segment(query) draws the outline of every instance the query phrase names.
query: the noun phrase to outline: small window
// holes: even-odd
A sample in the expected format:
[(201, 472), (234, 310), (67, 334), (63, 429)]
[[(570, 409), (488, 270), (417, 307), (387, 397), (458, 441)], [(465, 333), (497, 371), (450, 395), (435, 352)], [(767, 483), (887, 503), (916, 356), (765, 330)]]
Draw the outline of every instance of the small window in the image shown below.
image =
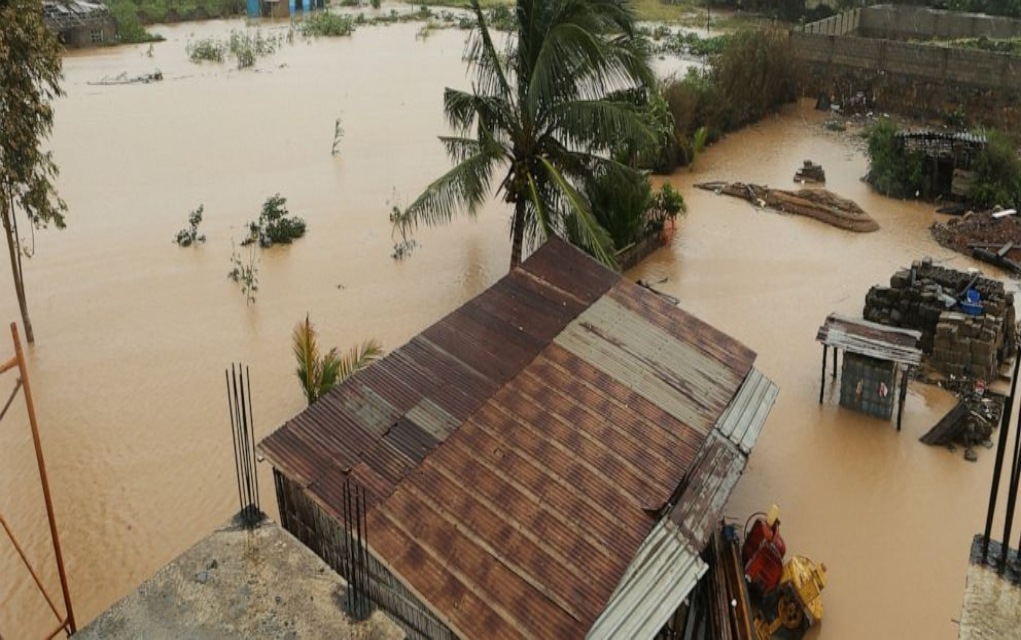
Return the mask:
[(102, 30), (98, 29), (93, 29), (90, 33), (90, 39), (93, 44), (99, 43), (103, 43), (103, 37)]

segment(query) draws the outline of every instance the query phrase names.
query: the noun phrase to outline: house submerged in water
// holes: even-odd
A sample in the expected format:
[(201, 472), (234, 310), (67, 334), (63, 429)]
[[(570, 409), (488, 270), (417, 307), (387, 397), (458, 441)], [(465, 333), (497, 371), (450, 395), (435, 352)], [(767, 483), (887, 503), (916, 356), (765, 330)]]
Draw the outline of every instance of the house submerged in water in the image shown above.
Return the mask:
[(753, 367), (755, 354), (743, 345), (554, 238), (498, 282), (283, 425), (259, 445), (273, 467), (281, 524), (333, 567), (414, 638), (653, 638), (661, 631), (708, 568), (701, 556), (777, 395), (777, 387)]
[(87, 47), (117, 43), (116, 24), (106, 4), (85, 0), (43, 0), (43, 15), (45, 24), (50, 31), (56, 34), (60, 42), (67, 47)]

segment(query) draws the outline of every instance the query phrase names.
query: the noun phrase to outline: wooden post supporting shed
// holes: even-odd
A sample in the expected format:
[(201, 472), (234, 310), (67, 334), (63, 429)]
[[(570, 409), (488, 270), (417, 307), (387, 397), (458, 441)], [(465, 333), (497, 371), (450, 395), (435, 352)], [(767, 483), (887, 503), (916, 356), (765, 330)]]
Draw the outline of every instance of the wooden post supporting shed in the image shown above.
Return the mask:
[(891, 327), (834, 313), (829, 315), (818, 331), (816, 340), (823, 344), (823, 355), (820, 397), (820, 405), (824, 398), (827, 354), (829, 347), (833, 347), (833, 374), (835, 378), (839, 351), (844, 350), (841, 384), (840, 404), (849, 408), (887, 419), (892, 417), (895, 402), (897, 407), (897, 429), (900, 430), (908, 380), (911, 370), (920, 365), (923, 353), (917, 345), (922, 334), (918, 331)]

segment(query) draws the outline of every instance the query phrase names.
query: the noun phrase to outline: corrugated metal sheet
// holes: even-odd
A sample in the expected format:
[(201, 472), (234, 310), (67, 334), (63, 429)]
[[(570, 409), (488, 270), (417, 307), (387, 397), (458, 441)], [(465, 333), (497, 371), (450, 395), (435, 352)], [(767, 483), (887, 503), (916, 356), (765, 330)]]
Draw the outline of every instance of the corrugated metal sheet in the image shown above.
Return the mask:
[[(573, 322), (555, 339), (555, 343), (661, 407), (683, 424), (706, 435), (731, 398), (747, 371), (736, 371), (712, 356), (699, 343), (682, 341), (612, 299), (603, 298), (596, 301)], [(683, 323), (684, 318), (676, 318), (676, 324)]]
[(687, 479), (685, 488), (670, 514), (670, 519), (676, 523), (691, 545), (697, 549), (703, 549), (720, 519), (725, 505), (746, 465), (747, 459), (734, 444), (717, 433), (712, 433), (700, 453), (698, 461)]
[[(755, 398), (771, 402), (770, 384), (748, 384), (754, 353), (739, 343), (609, 271), (563, 243), (553, 239), (505, 278), (309, 408), (261, 443), (262, 450), (280, 472), (299, 483), (325, 511), (336, 513), (344, 481), (349, 475), (365, 485), (370, 497), (367, 521), (372, 552), (441, 622), (465, 638), (582, 638), (617, 591), (636, 601), (645, 587), (649, 598), (634, 618), (608, 620), (627, 629), (647, 629), (684, 588), (662, 577), (698, 575), (688, 558), (701, 547), (687, 543), (691, 552), (656, 554), (658, 537), (651, 538), (663, 514), (687, 477), (689, 489), (716, 470), (706, 459), (706, 437), (736, 395), (745, 400), (727, 414), (732, 436), (753, 441), (761, 426)], [(709, 491), (700, 506), (716, 504), (725, 485)], [(625, 572), (638, 552), (644, 557), (632, 575)]]
[(717, 424), (719, 433), (733, 442), (745, 455), (749, 454), (779, 393), (779, 388), (756, 369), (752, 369), (742, 384), (737, 394), (725, 410)]
[(659, 522), (639, 549), (606, 607), (585, 637), (593, 640), (614, 639), (641, 640), (653, 638), (659, 632), (708, 568), (672, 521), (665, 519)]
[(918, 366), (921, 362), (923, 352), (916, 346), (922, 334), (918, 331), (891, 327), (859, 319), (855, 319), (836, 314), (830, 314), (823, 325), (819, 328), (816, 340), (826, 345), (867, 356), (910, 366)]

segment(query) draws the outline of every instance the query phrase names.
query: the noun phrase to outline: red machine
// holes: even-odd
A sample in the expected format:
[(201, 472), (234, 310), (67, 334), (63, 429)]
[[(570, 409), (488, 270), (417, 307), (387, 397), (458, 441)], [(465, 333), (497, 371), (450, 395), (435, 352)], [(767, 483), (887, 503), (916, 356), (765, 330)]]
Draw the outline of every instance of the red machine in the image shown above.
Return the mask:
[(779, 531), (779, 508), (774, 504), (768, 514), (754, 514), (755, 519), (750, 528), (746, 525), (745, 538), (742, 550), (745, 577), (754, 593), (759, 596), (768, 593), (777, 587), (783, 574), (783, 559), (787, 548)]

